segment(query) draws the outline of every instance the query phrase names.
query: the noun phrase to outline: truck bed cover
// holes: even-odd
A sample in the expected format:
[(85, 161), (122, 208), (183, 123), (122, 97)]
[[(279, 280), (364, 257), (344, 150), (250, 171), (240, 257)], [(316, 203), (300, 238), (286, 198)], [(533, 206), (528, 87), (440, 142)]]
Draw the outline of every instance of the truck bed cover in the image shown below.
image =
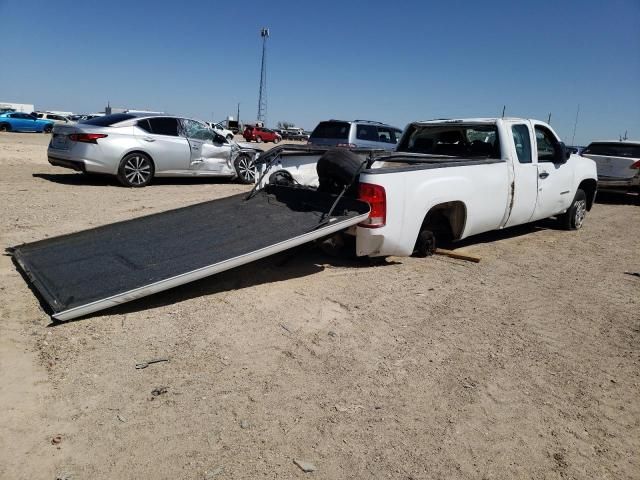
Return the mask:
[(68, 320), (202, 278), (331, 234), (363, 221), (370, 209), (366, 202), (345, 198), (340, 199), (328, 221), (321, 223), (337, 197), (307, 189), (271, 185), (248, 200), (241, 194), (79, 232), (22, 245), (11, 250), (15, 262), (53, 317), (58, 320)]

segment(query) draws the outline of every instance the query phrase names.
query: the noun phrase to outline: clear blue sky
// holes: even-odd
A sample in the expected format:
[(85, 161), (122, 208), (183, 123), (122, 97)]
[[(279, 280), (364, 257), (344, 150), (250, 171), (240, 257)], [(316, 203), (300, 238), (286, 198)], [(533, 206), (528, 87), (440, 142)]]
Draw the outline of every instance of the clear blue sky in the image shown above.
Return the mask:
[(0, 101), (32, 103), (39, 109), (87, 112), (101, 110), (109, 99), (112, 106), (160, 110), (207, 120), (234, 114), (239, 101), (242, 121), (256, 118), (261, 49), (260, 28), (267, 25), (272, 31), (268, 44), (268, 125), (285, 119), (311, 130), (322, 118), (377, 119), (402, 127), (411, 120), (432, 118), (499, 115), (505, 103), (507, 115), (546, 119), (550, 112), (552, 125), (570, 143), (577, 106), (581, 106), (575, 143), (583, 144), (594, 138), (616, 138), (627, 129), (630, 137), (640, 138), (640, 0), (519, 1), (314, 1), (107, 1), (103, 2), (0, 0)]

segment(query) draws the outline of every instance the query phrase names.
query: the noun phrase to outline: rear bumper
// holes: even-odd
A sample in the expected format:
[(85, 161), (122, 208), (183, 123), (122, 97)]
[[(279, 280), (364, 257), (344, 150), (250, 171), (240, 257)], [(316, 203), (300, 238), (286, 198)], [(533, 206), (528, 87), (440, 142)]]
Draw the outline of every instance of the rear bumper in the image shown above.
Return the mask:
[(83, 172), (86, 172), (86, 167), (84, 161), (79, 161), (60, 158), (49, 155), (48, 157), (48, 161), (51, 165), (70, 169)]
[(612, 177), (603, 177), (599, 176), (598, 181), (598, 189), (601, 190), (615, 189), (616, 190), (631, 190), (640, 187), (640, 175), (637, 175), (631, 178), (623, 179)]

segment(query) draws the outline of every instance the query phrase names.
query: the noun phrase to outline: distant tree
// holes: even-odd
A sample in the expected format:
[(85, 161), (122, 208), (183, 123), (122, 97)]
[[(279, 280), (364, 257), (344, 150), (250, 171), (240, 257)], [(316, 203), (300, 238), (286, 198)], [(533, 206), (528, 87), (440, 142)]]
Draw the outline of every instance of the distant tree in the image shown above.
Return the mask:
[(277, 124), (277, 128), (280, 129), (287, 129), (295, 126), (295, 124), (291, 122), (285, 121), (279, 121)]

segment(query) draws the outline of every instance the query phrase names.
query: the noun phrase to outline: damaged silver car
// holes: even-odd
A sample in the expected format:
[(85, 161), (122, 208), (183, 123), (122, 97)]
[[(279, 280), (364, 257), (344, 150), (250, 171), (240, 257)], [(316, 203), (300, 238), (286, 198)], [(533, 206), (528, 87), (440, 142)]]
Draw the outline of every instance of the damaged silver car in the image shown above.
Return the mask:
[(115, 175), (122, 185), (129, 187), (143, 187), (149, 185), (155, 177), (223, 177), (234, 178), (243, 183), (253, 183), (255, 179), (255, 162), (261, 151), (235, 142), (222, 136), (201, 121), (162, 114), (119, 113), (87, 120), (74, 125), (55, 125), (48, 149), (48, 159), (50, 164), (83, 172)]

